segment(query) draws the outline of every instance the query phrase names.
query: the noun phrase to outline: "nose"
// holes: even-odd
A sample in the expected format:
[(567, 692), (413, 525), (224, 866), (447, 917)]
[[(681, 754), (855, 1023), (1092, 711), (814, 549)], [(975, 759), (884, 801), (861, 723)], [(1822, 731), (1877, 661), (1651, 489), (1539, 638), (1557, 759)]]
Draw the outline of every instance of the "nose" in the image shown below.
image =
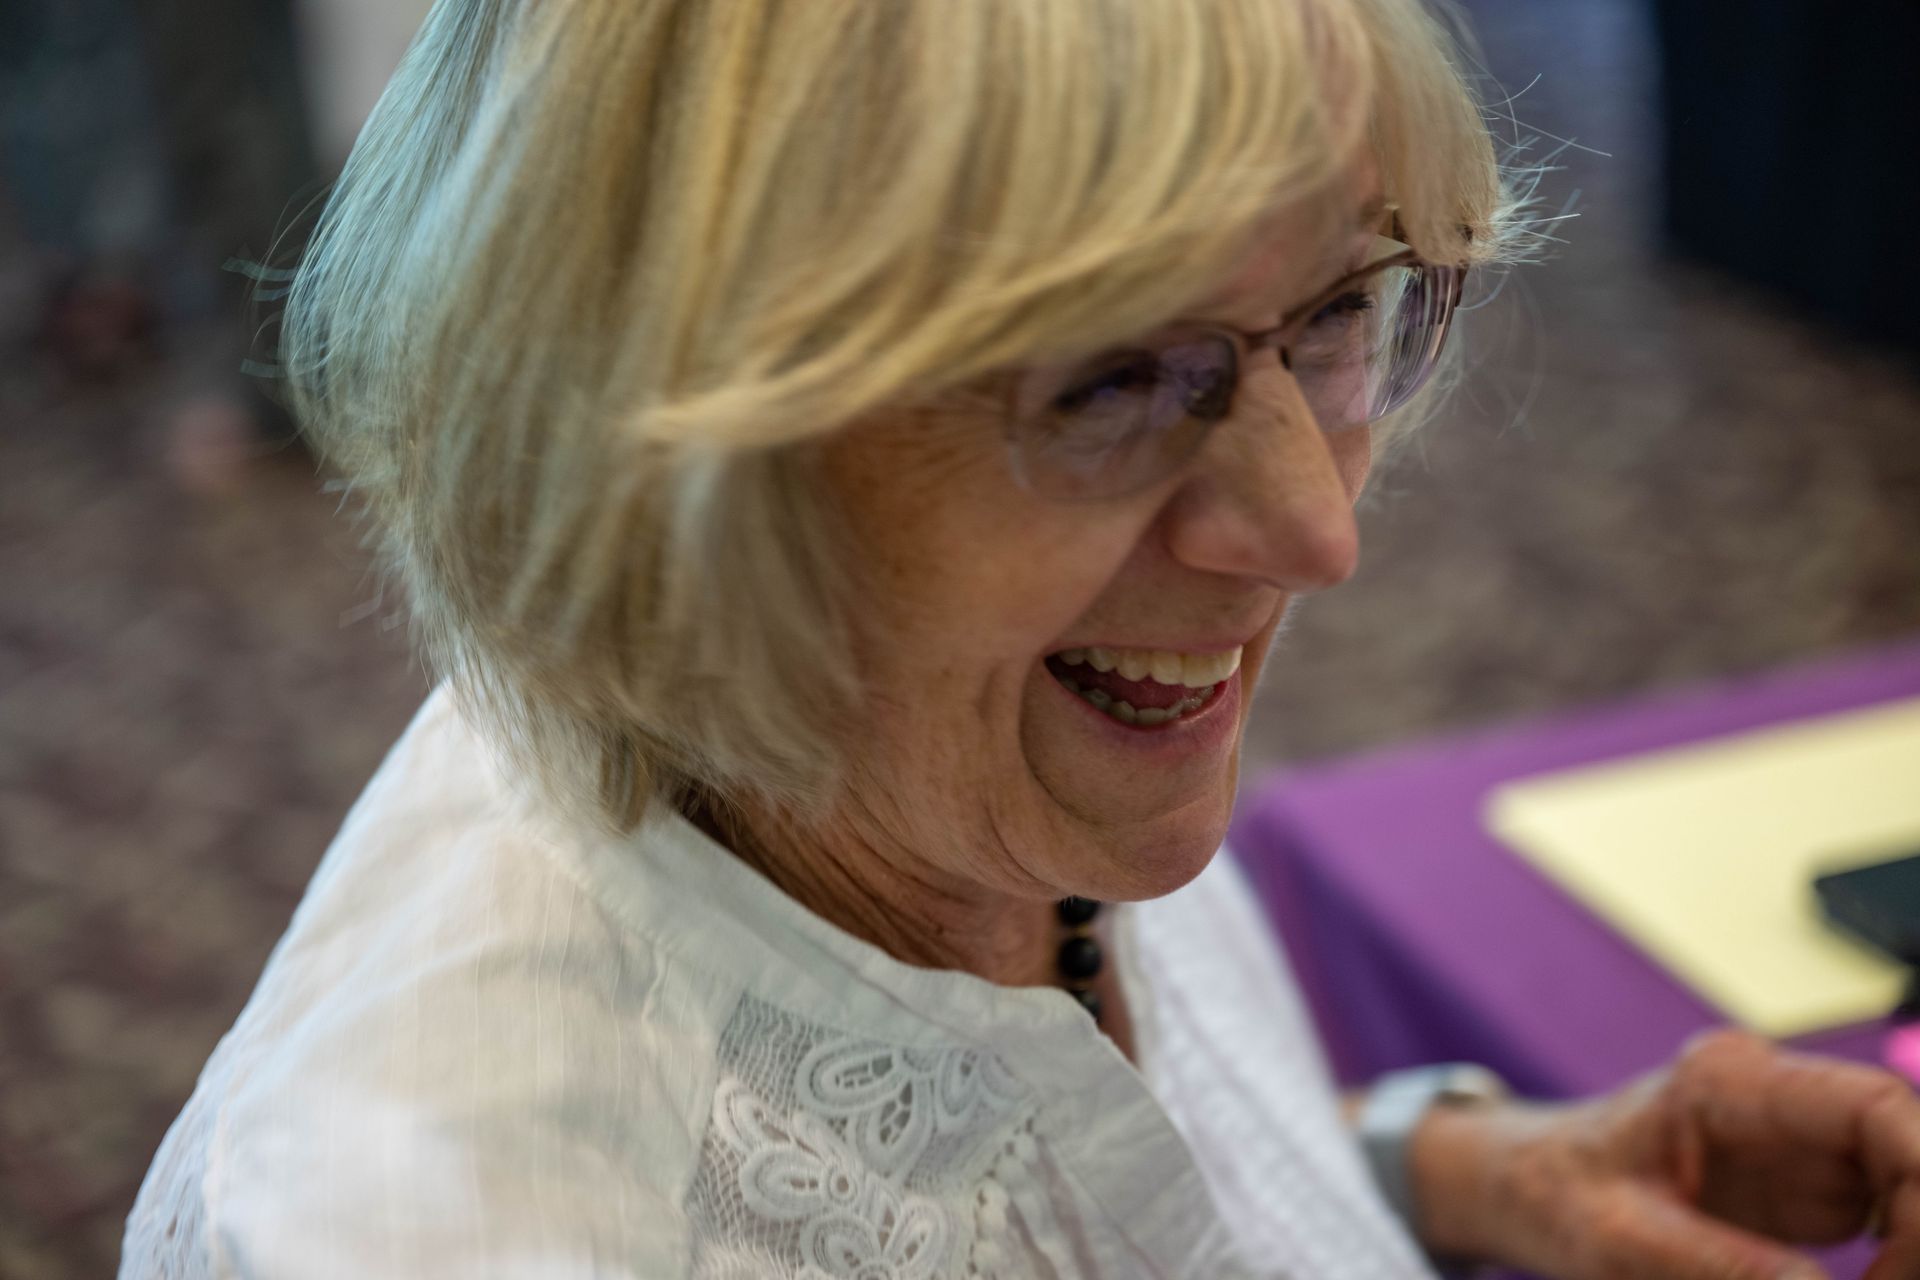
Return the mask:
[(1358, 568), (1359, 536), (1353, 506), (1364, 481), (1371, 443), (1365, 426), (1323, 433), (1293, 381), (1276, 366), (1261, 377), (1248, 377), (1234, 414), (1216, 427), (1161, 515), (1167, 547), (1176, 560), (1195, 569), (1257, 580), (1293, 594), (1322, 590), (1345, 582)]

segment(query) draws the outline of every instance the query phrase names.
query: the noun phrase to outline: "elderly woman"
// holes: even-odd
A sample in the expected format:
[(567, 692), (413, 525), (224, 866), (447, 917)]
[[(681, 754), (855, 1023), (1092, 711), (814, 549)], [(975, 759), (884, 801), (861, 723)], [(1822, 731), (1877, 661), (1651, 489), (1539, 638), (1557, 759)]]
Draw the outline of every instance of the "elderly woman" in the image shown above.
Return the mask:
[(1446, 30), (1413, 0), (442, 0), (361, 138), (292, 294), (285, 346), (301, 416), (368, 505), (444, 681), (353, 809), (248, 1005), (161, 1148), (129, 1223), (123, 1276), (803, 1278), (1425, 1276), (1437, 1259), (1501, 1261), (1556, 1276), (1757, 1279), (1816, 1273), (1790, 1243), (1843, 1239), (1880, 1211), (1887, 1242), (1873, 1280), (1920, 1275), (1920, 1110), (1894, 1078), (1721, 1035), (1617, 1096), (1572, 1106), (1519, 1105), (1450, 1073), (1395, 1078), (1343, 1110), (1258, 910), (1221, 848), (1252, 691), (1288, 607), (1355, 569), (1354, 502), (1389, 429), (1417, 418), (1468, 270), (1510, 256), (1523, 229)]

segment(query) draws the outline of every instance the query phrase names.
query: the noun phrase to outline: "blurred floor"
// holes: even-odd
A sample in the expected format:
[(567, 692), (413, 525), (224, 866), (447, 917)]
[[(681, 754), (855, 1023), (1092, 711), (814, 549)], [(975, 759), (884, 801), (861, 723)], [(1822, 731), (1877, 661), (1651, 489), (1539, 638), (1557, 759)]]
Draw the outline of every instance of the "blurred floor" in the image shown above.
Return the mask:
[[(1382, 482), (1365, 518), (1366, 565), (1354, 582), (1307, 607), (1272, 662), (1248, 750), (1248, 773), (1268, 765), (1814, 655), (1920, 631), (1920, 383), (1890, 360), (1852, 349), (1714, 278), (1662, 264), (1653, 253), (1649, 66), (1637, 8), (1623, 0), (1486, 0), (1477, 6), (1492, 69), (1510, 87), (1547, 74), (1515, 107), (1527, 123), (1613, 155), (1569, 152), (1547, 188), (1554, 203), (1582, 192), (1561, 256), (1467, 330), (1479, 364), (1452, 410)], [(169, 481), (153, 416), (165, 367), (113, 390), (59, 397), (27, 361), (0, 367), (0, 1278), (62, 1280), (111, 1272), (123, 1217), (153, 1149), (251, 987), (334, 827), (425, 689), (347, 525), (297, 449), (269, 452), (230, 496), (189, 498)]]

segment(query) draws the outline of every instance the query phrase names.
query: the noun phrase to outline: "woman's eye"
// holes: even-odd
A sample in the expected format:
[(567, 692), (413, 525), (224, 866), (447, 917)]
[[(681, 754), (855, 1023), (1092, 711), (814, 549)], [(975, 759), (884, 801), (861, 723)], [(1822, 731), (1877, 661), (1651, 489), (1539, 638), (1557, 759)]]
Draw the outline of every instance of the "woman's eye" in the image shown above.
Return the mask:
[(1354, 289), (1333, 299), (1313, 315), (1292, 349), (1292, 360), (1296, 373), (1321, 370), (1356, 360), (1369, 344), (1367, 316), (1376, 309), (1376, 300), (1372, 294)]
[(1341, 323), (1349, 318), (1373, 310), (1375, 303), (1372, 295), (1358, 290), (1353, 290), (1336, 297), (1316, 312), (1309, 322), (1309, 328)]
[(1137, 355), (1108, 366), (1099, 372), (1080, 381), (1054, 397), (1051, 405), (1057, 412), (1070, 413), (1083, 411), (1103, 400), (1120, 395), (1150, 391), (1159, 384), (1161, 372), (1158, 360), (1148, 355)]

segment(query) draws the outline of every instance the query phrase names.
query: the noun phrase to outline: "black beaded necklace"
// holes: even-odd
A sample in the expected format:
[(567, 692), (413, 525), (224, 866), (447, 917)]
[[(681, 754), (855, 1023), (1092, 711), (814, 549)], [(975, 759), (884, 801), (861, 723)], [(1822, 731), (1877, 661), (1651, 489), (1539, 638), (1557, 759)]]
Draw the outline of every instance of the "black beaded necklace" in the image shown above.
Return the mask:
[(1068, 932), (1057, 953), (1057, 967), (1066, 988), (1098, 1023), (1101, 1011), (1099, 996), (1092, 987), (1102, 969), (1103, 955), (1098, 939), (1094, 936), (1093, 923), (1103, 905), (1098, 901), (1080, 897), (1067, 897), (1057, 904), (1057, 916)]

